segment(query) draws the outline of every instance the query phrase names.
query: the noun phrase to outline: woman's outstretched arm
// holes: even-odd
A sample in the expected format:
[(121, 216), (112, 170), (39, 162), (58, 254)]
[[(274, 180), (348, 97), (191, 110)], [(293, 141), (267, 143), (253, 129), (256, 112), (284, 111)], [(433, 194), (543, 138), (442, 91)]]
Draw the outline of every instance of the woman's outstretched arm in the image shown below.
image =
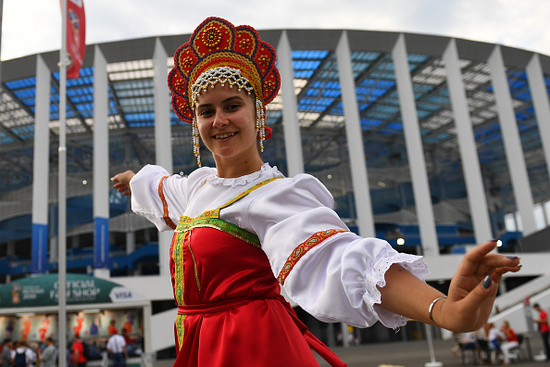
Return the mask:
[(491, 252), (496, 246), (496, 241), (490, 241), (476, 247), (466, 254), (452, 280), (450, 285), (448, 298), (444, 298), (442, 293), (420, 280), (398, 265), (393, 265), (386, 274), (386, 286), (380, 289), (383, 308), (421, 322), (436, 325), (454, 332), (464, 332), (478, 330), (490, 316), (495, 298), (502, 275), (509, 271), (516, 272), (520, 270), (519, 257), (508, 257)]

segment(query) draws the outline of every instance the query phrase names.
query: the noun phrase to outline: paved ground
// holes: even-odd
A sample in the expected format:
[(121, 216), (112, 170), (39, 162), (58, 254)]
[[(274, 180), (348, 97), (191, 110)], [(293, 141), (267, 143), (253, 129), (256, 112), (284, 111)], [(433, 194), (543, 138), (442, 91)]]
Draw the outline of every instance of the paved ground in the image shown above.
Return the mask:
[[(382, 367), (426, 367), (426, 363), (432, 362), (430, 356), (429, 348), (427, 342), (423, 341), (411, 341), (407, 342), (398, 342), (355, 346), (347, 348), (338, 347), (333, 349), (338, 356), (350, 367), (363, 367), (367, 366)], [(436, 362), (440, 362), (445, 366), (457, 367), (462, 365), (462, 360), (451, 352), (453, 345), (453, 341), (446, 341), (436, 340), (434, 343), (434, 353)], [(544, 362), (521, 360), (522, 361), (512, 363), (511, 366), (524, 367), (541, 367), (550, 366), (550, 362)], [(532, 353), (535, 356), (541, 353), (541, 343), (539, 335), (533, 335), (530, 341)], [(171, 367), (174, 360), (158, 360), (155, 367)], [(329, 365), (320, 358), (320, 366), (324, 367)], [(467, 364), (472, 366), (472, 358), (469, 354)], [(527, 358), (527, 350), (525, 347), (522, 354)]]
[[(398, 366), (409, 367), (425, 367), (427, 363), (432, 362), (428, 345), (426, 341), (410, 341), (408, 342), (402, 342), (366, 345), (357, 347), (343, 348), (335, 348), (334, 350), (343, 361), (347, 363), (349, 367), (369, 366), (382, 367)], [(444, 341), (438, 340), (434, 342), (434, 354), (436, 362), (440, 362), (445, 366), (462, 366), (462, 361), (460, 357), (453, 355), (452, 350), (454, 343), (451, 341)], [(539, 367), (550, 366), (548, 362), (527, 361), (527, 349), (523, 351), (525, 361), (513, 362), (511, 366), (531, 367), (535, 366)], [(531, 344), (533, 355), (539, 354), (541, 350), (541, 341), (532, 339)], [(468, 352), (466, 364), (473, 365), (472, 356)], [(329, 366), (324, 361), (320, 360), (320, 366)]]

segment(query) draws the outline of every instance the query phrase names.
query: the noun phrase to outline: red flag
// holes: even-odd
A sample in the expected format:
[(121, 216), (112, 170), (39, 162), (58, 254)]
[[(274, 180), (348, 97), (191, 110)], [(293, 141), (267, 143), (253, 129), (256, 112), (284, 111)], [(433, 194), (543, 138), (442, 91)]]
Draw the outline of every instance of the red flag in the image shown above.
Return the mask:
[(80, 70), (84, 60), (85, 50), (86, 46), (85, 41), (86, 26), (83, 0), (67, 0), (67, 51), (71, 58), (71, 63), (67, 70), (67, 78), (72, 79), (78, 78)]

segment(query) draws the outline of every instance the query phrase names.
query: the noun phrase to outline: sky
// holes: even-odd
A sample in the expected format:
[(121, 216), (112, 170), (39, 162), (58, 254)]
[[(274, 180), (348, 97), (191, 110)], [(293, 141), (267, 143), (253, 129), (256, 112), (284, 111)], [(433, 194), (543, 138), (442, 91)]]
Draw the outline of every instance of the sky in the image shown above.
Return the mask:
[[(534, 51), (546, 55), (550, 55), (550, 5), (548, 0), (274, 0), (202, 0), (194, 2), (187, 0), (84, 0), (86, 15), (86, 45), (145, 37), (184, 34), (190, 34), (202, 20), (210, 16), (218, 16), (226, 19), (235, 25), (247, 24), (259, 29), (302, 29), (306, 28), (367, 30), (417, 33), (439, 35), (493, 43)], [(59, 50), (61, 43), (61, 25), (60, 0), (3, 0), (2, 34), (0, 56), (2, 61), (48, 51)]]

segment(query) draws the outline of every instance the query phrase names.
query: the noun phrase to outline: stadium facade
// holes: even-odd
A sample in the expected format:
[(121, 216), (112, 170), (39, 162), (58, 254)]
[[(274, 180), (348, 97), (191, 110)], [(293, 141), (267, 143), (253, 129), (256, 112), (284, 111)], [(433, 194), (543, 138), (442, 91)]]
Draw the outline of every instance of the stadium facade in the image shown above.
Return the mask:
[[(317, 176), (335, 197), (335, 209), (353, 230), (363, 235), (384, 238), (401, 251), (424, 254), (432, 272), (429, 280), (446, 286), (463, 254), (473, 245), (496, 237), (502, 240), (501, 252), (521, 253), (524, 270), (517, 278), (506, 278), (504, 289), (542, 278), (548, 272), (550, 225), (550, 57), (533, 52), (487, 43), (429, 35), (349, 30), (309, 30), (260, 30), (261, 37), (277, 49), (282, 82), (281, 92), (268, 107), (267, 122), (274, 134), (265, 144), (264, 159), (289, 176), (304, 172)], [(89, 45), (80, 77), (67, 82), (67, 268), (71, 273), (86, 273), (109, 279), (142, 293), (149, 301), (160, 302), (171, 300), (168, 251), (171, 234), (158, 233), (152, 225), (130, 212), (128, 199), (111, 189), (110, 176), (127, 169), (139, 170), (144, 164), (159, 164), (177, 174), (186, 175), (196, 168), (190, 126), (180, 121), (171, 110), (166, 78), (173, 63), (172, 54), (190, 35), (174, 35)], [(2, 103), (0, 111), (0, 205), (0, 282), (6, 283), (26, 276), (57, 272), (57, 205), (59, 124), (59, 52), (50, 52), (2, 62)], [(152, 329), (172, 323), (173, 311), (153, 315)], [(148, 348), (157, 351), (174, 344), (171, 336), (154, 341)], [(508, 296), (500, 307), (509, 309), (522, 300)], [(531, 287), (530, 296), (535, 296), (550, 285)], [(213, 165), (212, 157), (202, 150), (203, 165)]]

